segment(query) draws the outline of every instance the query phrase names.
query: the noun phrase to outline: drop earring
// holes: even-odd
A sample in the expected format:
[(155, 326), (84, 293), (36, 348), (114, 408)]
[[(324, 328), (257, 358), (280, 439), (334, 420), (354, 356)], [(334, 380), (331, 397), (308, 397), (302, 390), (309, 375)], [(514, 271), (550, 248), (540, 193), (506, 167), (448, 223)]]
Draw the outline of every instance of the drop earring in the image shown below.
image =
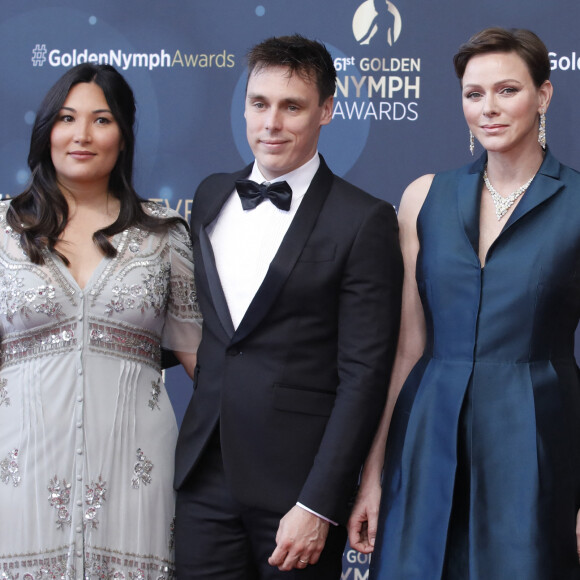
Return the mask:
[(538, 137), (538, 141), (544, 151), (546, 148), (546, 117), (544, 109), (541, 109), (540, 112), (539, 130)]
[(474, 136), (471, 130), (469, 130), (469, 149), (472, 156), (474, 155)]

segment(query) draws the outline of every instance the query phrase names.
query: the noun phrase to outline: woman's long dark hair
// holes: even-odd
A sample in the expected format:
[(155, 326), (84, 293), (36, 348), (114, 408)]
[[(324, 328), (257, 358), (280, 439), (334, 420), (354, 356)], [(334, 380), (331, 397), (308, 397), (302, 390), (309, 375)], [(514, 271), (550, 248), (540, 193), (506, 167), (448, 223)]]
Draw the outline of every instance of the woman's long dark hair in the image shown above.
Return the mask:
[(44, 248), (57, 254), (68, 264), (68, 260), (54, 248), (67, 223), (68, 217), (68, 204), (57, 183), (56, 173), (51, 157), (50, 144), (51, 132), (71, 88), (80, 83), (94, 83), (101, 88), (121, 132), (123, 147), (109, 178), (109, 192), (120, 200), (120, 211), (115, 223), (93, 233), (93, 240), (107, 257), (114, 257), (117, 253), (108, 238), (132, 226), (151, 231), (161, 231), (171, 224), (181, 220), (177, 217), (165, 219), (147, 214), (142, 207), (143, 199), (138, 196), (133, 186), (133, 161), (135, 145), (134, 127), (136, 107), (133, 91), (122, 75), (111, 66), (83, 63), (67, 71), (50, 89), (40, 105), (32, 131), (28, 162), (31, 173), (31, 180), (26, 190), (12, 200), (7, 216), (7, 222), (20, 236), (20, 241), (23, 249), (33, 263), (44, 264), (43, 252)]

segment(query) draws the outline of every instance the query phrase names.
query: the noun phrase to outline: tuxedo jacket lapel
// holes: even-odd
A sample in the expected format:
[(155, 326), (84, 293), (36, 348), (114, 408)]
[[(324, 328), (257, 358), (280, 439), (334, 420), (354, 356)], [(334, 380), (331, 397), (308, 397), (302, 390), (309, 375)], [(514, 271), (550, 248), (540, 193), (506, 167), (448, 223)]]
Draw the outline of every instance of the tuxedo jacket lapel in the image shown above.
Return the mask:
[[(219, 276), (212, 246), (206, 229), (217, 217), (223, 206), (230, 196), (235, 186), (235, 180), (249, 176), (252, 168), (251, 164), (243, 170), (234, 174), (223, 174), (221, 182), (217, 184), (215, 192), (210, 199), (199, 229), (199, 244), (202, 257), (203, 268), (207, 281), (215, 311), (227, 335), (231, 338), (234, 334), (234, 327)], [(196, 264), (196, 275), (200, 275), (201, 268)]]
[(215, 183), (215, 191), (207, 202), (207, 208), (204, 212), (201, 225), (206, 227), (212, 223), (217, 217), (223, 206), (228, 199), (235, 188), (235, 181), (246, 177), (252, 172), (253, 164), (251, 164), (239, 172), (231, 174), (224, 173), (219, 175), (220, 180)]
[(234, 327), (216, 266), (215, 258), (211, 244), (205, 226), (201, 226), (199, 238), (200, 249), (203, 259), (207, 281), (216, 313), (227, 335), (231, 338), (234, 333)]
[(233, 338), (233, 342), (238, 342), (247, 336), (261, 321), (273, 304), (297, 261), (311, 233), (323, 205), (330, 191), (334, 177), (321, 155), (319, 169), (314, 177), (274, 258), (261, 285), (238, 327)]

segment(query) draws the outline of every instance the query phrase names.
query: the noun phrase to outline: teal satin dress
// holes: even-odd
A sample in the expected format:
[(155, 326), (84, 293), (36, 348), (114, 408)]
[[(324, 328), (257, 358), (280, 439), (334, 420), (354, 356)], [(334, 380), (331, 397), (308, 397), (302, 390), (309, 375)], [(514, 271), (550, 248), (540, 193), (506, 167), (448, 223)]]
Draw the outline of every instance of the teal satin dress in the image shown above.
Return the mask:
[(418, 219), (419, 251), (416, 276), (426, 320), (427, 345), (423, 356), (410, 374), (397, 401), (387, 445), (378, 538), (371, 564), (370, 580), (580, 580), (575, 533), (576, 515), (580, 505), (580, 379), (574, 355), (574, 336), (580, 313), (580, 174), (561, 164), (547, 151), (542, 167), (489, 250), (484, 269), (478, 259), (479, 212), (485, 155), (471, 166), (436, 175)]

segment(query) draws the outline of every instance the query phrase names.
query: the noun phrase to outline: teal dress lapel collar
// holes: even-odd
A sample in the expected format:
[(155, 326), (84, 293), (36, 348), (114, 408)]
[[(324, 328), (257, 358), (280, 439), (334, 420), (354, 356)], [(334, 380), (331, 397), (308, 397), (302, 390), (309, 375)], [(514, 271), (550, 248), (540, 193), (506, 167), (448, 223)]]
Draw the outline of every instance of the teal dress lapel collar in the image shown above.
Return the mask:
[(502, 233), (510, 228), (527, 214), (542, 204), (558, 192), (564, 185), (560, 180), (560, 164), (553, 156), (548, 149), (546, 152), (545, 157), (535, 177), (516, 207), (503, 228)]
[(466, 173), (463, 174), (458, 181), (457, 190), (457, 200), (459, 216), (466, 235), (479, 263), (479, 227), (483, 169), (487, 158), (485, 153), (469, 167)]

